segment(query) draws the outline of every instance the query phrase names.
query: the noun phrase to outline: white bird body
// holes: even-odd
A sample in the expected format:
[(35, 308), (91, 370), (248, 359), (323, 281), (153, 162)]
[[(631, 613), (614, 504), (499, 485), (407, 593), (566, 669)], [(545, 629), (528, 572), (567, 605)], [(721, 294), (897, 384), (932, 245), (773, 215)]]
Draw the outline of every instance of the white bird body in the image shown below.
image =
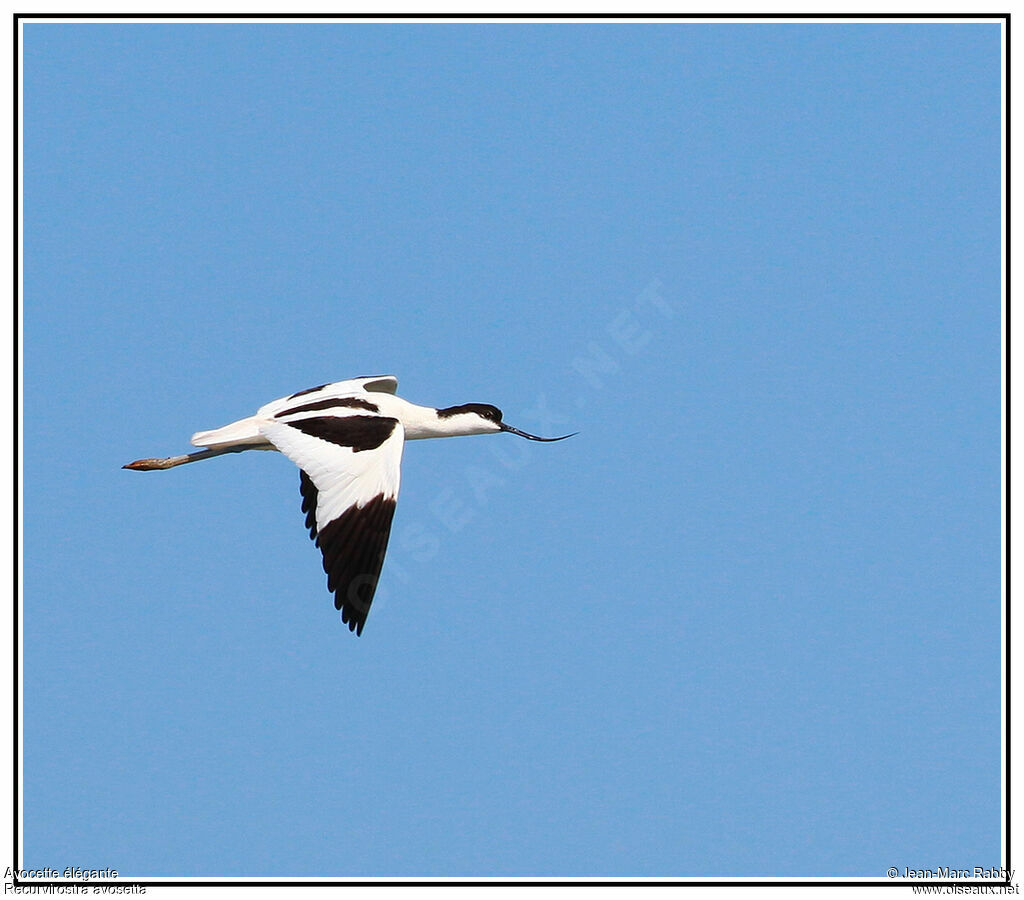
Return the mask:
[[(438, 408), (415, 405), (394, 395), (398, 382), (391, 375), (376, 378), (353, 379), (329, 384), (273, 401), (263, 406), (254, 415), (214, 430), (194, 434), (190, 440), (193, 445), (207, 448), (245, 444), (251, 449), (279, 450), (260, 431), (261, 423), (274, 420), (290, 409), (297, 410), (296, 417), (311, 417), (324, 409), (331, 409), (331, 415), (350, 415), (362, 412), (395, 418), (402, 424), (406, 440), (412, 440), (491, 433), (501, 430), (472, 412), (440, 417)], [(335, 405), (335, 401), (362, 398), (376, 410), (356, 406), (347, 408)]]
[(376, 587), (385, 554), (400, 483), (400, 466), (404, 441), (507, 431), (537, 441), (553, 441), (565, 438), (540, 438), (503, 424), (501, 411), (491, 405), (474, 403), (440, 409), (415, 405), (396, 396), (397, 380), (394, 376), (377, 376), (337, 382), (302, 391), (264, 405), (253, 415), (214, 430), (195, 433), (190, 442), (204, 450), (176, 457), (138, 460), (123, 467), (136, 470), (166, 469), (215, 456), (249, 450), (278, 450), (300, 467), (300, 483), (307, 528), (323, 554), (329, 590), (335, 593), (335, 604), (350, 629), (360, 635)]

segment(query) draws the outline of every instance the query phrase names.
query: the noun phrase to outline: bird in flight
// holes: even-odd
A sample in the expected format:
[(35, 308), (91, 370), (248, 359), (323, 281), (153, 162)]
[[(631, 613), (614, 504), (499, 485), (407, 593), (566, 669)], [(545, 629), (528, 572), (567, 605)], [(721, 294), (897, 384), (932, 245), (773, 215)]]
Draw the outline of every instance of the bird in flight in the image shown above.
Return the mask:
[(561, 441), (572, 434), (550, 439), (529, 434), (504, 423), (499, 408), (478, 402), (443, 408), (417, 406), (396, 396), (397, 380), (393, 375), (345, 380), (308, 389), (264, 405), (256, 414), (214, 430), (193, 434), (191, 444), (205, 449), (179, 456), (135, 460), (122, 468), (143, 471), (166, 469), (229, 453), (257, 450), (281, 451), (299, 467), (302, 507), (310, 535), (321, 551), (329, 586), (343, 622), (359, 636), (362, 632), (382, 568), (399, 489), (401, 457), (405, 440), (507, 432), (535, 441)]

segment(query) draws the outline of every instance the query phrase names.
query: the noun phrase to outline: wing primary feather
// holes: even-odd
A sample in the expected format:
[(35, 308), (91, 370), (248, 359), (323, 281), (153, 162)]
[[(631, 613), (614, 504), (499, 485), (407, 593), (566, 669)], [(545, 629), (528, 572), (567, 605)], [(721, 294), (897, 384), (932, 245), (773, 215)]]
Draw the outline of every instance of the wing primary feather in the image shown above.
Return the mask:
[(328, 577), (328, 588), (335, 596), (335, 606), (342, 612), (342, 620), (353, 630), (360, 634), (373, 600), (385, 556), (395, 505), (395, 501), (380, 494), (362, 508), (351, 508), (321, 530), (318, 543), (324, 556), (324, 567)]
[(365, 526), (358, 536), (359, 544), (349, 563), (347, 577), (338, 589), (345, 591), (342, 599), (343, 605), (359, 629), (364, 624), (376, 589), (376, 578), (373, 572), (372, 561), (378, 549), (380, 537), (377, 526), (377, 521), (380, 516), (380, 508), (376, 502), (372, 502), (365, 521)]
[(317, 536), (316, 515), (318, 492), (312, 480), (304, 470), (300, 469), (300, 491), (302, 498), (301, 511), (306, 513), (305, 526), (309, 532), (311, 539), (315, 540)]
[[(323, 568), (328, 577), (328, 590), (334, 592), (340, 583), (345, 580), (346, 573), (353, 561), (350, 553), (345, 553), (356, 541), (356, 529), (359, 519), (350, 509), (323, 529), (317, 542), (323, 556)], [(340, 607), (336, 602), (336, 609)]]

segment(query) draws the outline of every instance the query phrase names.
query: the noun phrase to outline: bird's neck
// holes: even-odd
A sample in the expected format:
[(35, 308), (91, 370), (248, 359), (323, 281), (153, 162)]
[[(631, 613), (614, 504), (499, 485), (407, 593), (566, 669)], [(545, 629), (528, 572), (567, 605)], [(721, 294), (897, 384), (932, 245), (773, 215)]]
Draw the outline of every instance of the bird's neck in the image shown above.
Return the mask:
[(464, 435), (475, 433), (467, 428), (467, 424), (462, 416), (440, 417), (436, 408), (416, 405), (397, 397), (388, 397), (386, 401), (380, 404), (382, 413), (398, 418), (404, 428), (406, 440), (414, 440)]

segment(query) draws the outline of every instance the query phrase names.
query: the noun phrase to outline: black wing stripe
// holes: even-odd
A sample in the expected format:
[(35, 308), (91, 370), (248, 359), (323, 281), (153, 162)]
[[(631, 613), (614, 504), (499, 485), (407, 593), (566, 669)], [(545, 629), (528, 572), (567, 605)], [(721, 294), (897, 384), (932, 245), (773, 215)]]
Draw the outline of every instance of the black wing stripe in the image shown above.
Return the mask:
[(379, 412), (379, 406), (361, 398), (330, 398), (323, 400), (310, 402), (282, 410), (274, 414), (274, 418), (281, 418), (286, 416), (303, 412), (317, 411), (335, 408), (349, 408), (360, 409), (374, 413)]
[(291, 400), (301, 396), (316, 392), (328, 386), (328, 383), (320, 385), (291, 394), (287, 399)]
[(322, 528), (316, 536), (316, 542), (323, 555), (324, 568), (328, 578), (328, 587), (335, 595), (335, 607), (341, 610), (342, 619), (356, 635), (361, 634), (376, 588), (384, 560), (396, 503), (395, 499), (379, 494), (361, 508), (353, 506)]
[(313, 437), (359, 452), (377, 449), (391, 436), (398, 422), (396, 418), (368, 415), (353, 415), (349, 416), (334, 416), (314, 417), (287, 422), (287, 425)]

